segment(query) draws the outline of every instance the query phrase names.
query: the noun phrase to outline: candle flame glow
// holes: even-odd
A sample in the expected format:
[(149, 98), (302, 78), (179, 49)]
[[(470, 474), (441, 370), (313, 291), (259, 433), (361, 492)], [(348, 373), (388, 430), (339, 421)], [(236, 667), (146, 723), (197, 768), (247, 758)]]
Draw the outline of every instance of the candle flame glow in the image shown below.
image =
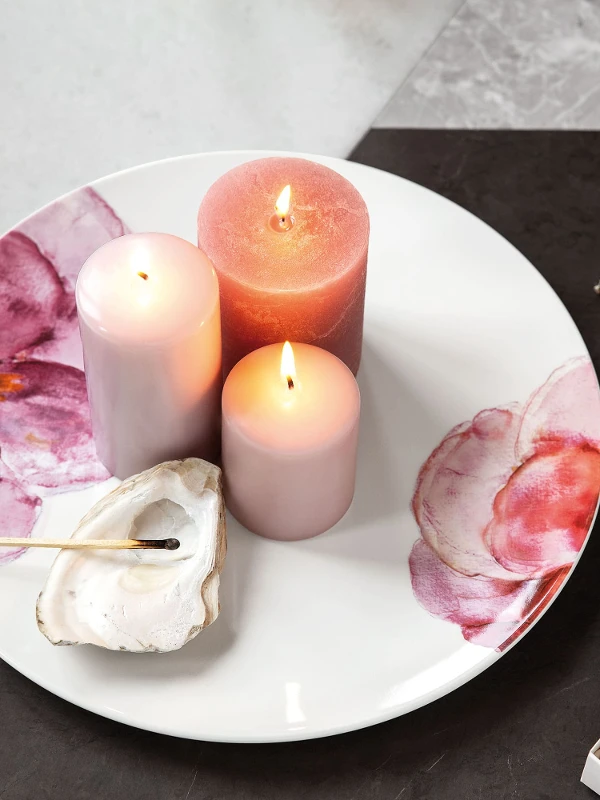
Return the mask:
[(283, 346), (282, 350), (280, 374), (287, 383), (289, 389), (294, 389), (294, 380), (296, 377), (296, 372), (294, 355), (292, 347), (290, 343), (286, 341)]
[(290, 208), (291, 190), (291, 186), (288, 185), (284, 187), (275, 204), (275, 210), (278, 217), (283, 221), (287, 217)]

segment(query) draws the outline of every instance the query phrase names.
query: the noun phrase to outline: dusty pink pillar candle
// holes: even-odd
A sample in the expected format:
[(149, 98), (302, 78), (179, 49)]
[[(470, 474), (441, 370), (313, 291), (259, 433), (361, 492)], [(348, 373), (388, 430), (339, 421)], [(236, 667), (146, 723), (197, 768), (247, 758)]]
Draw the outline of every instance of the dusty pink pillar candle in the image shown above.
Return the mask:
[[(234, 168), (215, 182), (202, 201), (198, 216), (198, 244), (215, 266), (220, 282), (224, 365), (225, 373), (246, 354), (264, 345), (286, 340), (308, 343), (322, 347), (339, 357), (356, 375), (361, 356), (369, 228), (369, 218), (364, 200), (351, 183), (329, 168), (303, 159), (274, 157), (253, 161)], [(276, 200), (288, 184), (291, 191), (291, 204), (288, 212), (275, 213)]]
[(354, 493), (360, 406), (359, 388), (350, 370), (336, 357), (324, 350), (309, 345), (293, 343), (293, 356), (286, 345), (285, 355), (282, 344), (269, 345), (249, 354), (234, 367), (226, 380), (223, 392), (222, 453), (227, 505), (235, 517), (250, 530), (265, 537), (280, 540), (308, 539), (329, 529), (344, 515), (351, 503)]
[(167, 234), (147, 233), (123, 236), (106, 243), (86, 261), (79, 275), (76, 293), (94, 435), (99, 457), (112, 474), (123, 479), (168, 459), (199, 456), (211, 461), (218, 455), (222, 374), (218, 283), (214, 270), (205, 255), (191, 243)]

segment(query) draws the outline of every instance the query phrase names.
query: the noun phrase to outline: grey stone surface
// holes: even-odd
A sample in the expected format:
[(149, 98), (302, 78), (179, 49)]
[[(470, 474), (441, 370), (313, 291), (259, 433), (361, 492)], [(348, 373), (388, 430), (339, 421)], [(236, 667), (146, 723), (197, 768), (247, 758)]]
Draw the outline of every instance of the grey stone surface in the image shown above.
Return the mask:
[(463, 0), (243, 0), (147, 0), (137, 3), (126, 0), (0, 0), (0, 232), (64, 192), (108, 173), (152, 160), (200, 151), (239, 148), (279, 148), (344, 156), (348, 153)]
[(376, 121), (377, 127), (600, 129), (600, 0), (467, 0)]

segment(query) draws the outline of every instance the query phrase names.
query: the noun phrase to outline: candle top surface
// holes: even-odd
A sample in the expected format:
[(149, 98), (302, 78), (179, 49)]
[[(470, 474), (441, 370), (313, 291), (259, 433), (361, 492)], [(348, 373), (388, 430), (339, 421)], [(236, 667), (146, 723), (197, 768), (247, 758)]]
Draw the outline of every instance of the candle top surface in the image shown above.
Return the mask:
[(79, 274), (76, 290), (78, 312), (85, 322), (107, 338), (139, 344), (159, 344), (197, 330), (214, 311), (218, 301), (218, 281), (213, 268), (207, 257), (194, 244), (173, 235), (158, 233), (135, 233), (114, 239), (103, 245), (88, 258)]
[[(302, 291), (320, 286), (337, 278), (355, 265), (358, 260), (366, 258), (369, 232), (369, 217), (365, 202), (355, 187), (338, 173), (320, 164), (297, 158), (270, 157), (245, 163), (227, 172), (210, 187), (201, 204), (198, 216), (198, 243), (221, 273), (258, 290), (279, 291)], [(288, 229), (278, 230), (273, 221), (277, 201), (286, 186), (290, 186), (291, 202), (289, 214), (293, 222)]]
[[(268, 345), (250, 353), (235, 366), (227, 378), (223, 392), (223, 416), (226, 421), (249, 439), (266, 448), (283, 453), (296, 453), (327, 446), (345, 434), (357, 421), (360, 411), (360, 392), (353, 374), (339, 359), (323, 349), (306, 344), (292, 343), (295, 375), (287, 375), (288, 370), (282, 368), (282, 344)], [(288, 377), (294, 385), (290, 389)]]

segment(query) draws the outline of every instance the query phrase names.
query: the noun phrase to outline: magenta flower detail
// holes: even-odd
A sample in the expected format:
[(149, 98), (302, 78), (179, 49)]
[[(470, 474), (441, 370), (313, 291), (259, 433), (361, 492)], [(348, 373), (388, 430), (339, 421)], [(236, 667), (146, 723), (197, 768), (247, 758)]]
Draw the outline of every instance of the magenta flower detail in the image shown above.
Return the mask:
[(415, 544), (409, 561), (413, 588), (419, 603), (434, 615), (460, 626), (464, 639), (480, 645), (502, 649), (512, 642), (540, 613), (560, 587), (584, 543), (596, 509), (600, 487), (600, 397), (593, 367), (586, 357), (571, 361), (554, 372), (543, 386), (532, 395), (524, 408), (516, 404), (480, 412), (472, 421), (453, 428), (427, 460), (419, 474), (413, 500), (413, 512), (423, 538)]
[(23, 350), (42, 344), (52, 338), (57, 319), (63, 313), (66, 296), (62, 283), (52, 265), (40, 252), (34, 243), (21, 233), (13, 231), (0, 238), (0, 358), (7, 358)]
[(67, 291), (73, 292), (78, 274), (85, 260), (104, 243), (127, 233), (128, 229), (106, 202), (93, 189), (86, 187), (70, 194), (42, 209), (21, 223), (16, 230), (28, 236), (37, 246), (42, 254), (53, 264)]
[[(85, 260), (102, 244), (127, 232), (127, 228), (94, 190), (86, 187), (46, 207), (0, 239), (0, 499), (2, 535), (28, 537), (41, 510), (41, 496), (82, 488), (110, 477), (97, 458), (92, 437), (74, 293), (76, 278)], [(0, 563), (13, 559), (24, 551), (14, 550), (0, 552)]]
[(67, 365), (37, 361), (0, 362), (0, 386), (4, 385), (4, 392), (0, 394), (0, 436), (2, 459), (21, 481), (30, 486), (53, 491), (80, 488), (108, 478), (108, 473), (97, 459), (92, 436), (84, 373)]
[(27, 355), (40, 360), (57, 361), (83, 369), (83, 363), (74, 292), (78, 273), (86, 259), (101, 245), (128, 232), (127, 228), (100, 196), (92, 188), (83, 188), (48, 206), (23, 222), (9, 236), (25, 236), (52, 268), (63, 289), (63, 300), (54, 318), (51, 335), (44, 337), (37, 346), (29, 349)]

